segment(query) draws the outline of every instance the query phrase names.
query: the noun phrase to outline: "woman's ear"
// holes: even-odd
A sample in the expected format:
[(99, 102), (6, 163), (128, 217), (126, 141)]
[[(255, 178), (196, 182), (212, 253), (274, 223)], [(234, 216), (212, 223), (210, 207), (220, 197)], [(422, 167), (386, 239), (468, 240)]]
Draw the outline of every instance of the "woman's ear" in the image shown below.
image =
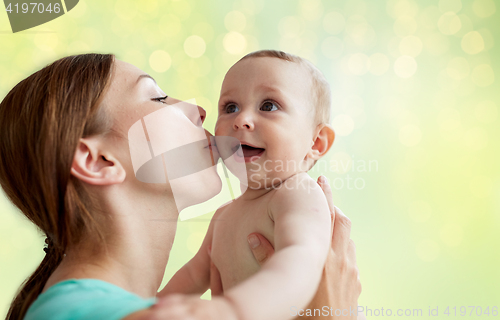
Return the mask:
[(331, 147), (334, 141), (335, 137), (335, 133), (331, 125), (326, 124), (322, 124), (317, 127), (317, 132), (313, 139), (313, 144), (309, 152), (308, 151), (308, 156), (310, 159), (317, 160), (319, 159), (327, 153)]
[(101, 142), (96, 138), (91, 137), (89, 138), (81, 138), (78, 144), (74, 157), (71, 169), (71, 174), (82, 181), (92, 185), (108, 185), (120, 183), (125, 179), (126, 173), (120, 162), (115, 159), (112, 154), (108, 153), (104, 154), (100, 148)]

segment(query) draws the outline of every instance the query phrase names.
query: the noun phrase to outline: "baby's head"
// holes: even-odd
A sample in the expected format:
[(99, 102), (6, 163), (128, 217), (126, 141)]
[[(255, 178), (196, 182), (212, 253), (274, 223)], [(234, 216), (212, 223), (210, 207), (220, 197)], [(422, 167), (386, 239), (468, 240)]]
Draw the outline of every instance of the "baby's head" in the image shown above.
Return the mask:
[(242, 145), (244, 158), (249, 176), (249, 187), (255, 188), (272, 187), (296, 173), (307, 171), (328, 151), (334, 141), (334, 132), (329, 124), (331, 100), (329, 85), (322, 73), (308, 61), (300, 57), (279, 51), (264, 50), (248, 54), (231, 67), (225, 77), (222, 85), (218, 111), (218, 118), (215, 129), (215, 136), (229, 136), (239, 139)]

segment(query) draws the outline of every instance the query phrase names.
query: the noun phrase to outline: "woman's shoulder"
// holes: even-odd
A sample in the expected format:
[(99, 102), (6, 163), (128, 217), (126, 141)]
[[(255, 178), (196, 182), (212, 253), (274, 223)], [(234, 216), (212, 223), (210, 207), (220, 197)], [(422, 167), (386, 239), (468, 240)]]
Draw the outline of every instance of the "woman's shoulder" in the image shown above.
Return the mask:
[(94, 279), (71, 279), (62, 281), (52, 286), (42, 293), (38, 297), (30, 307), (24, 319), (27, 320), (38, 319), (65, 320), (72, 319), (76, 320), (99, 319), (121, 319), (139, 310), (147, 308), (154, 304), (156, 300), (154, 297), (147, 299), (142, 298), (119, 287), (105, 281)]

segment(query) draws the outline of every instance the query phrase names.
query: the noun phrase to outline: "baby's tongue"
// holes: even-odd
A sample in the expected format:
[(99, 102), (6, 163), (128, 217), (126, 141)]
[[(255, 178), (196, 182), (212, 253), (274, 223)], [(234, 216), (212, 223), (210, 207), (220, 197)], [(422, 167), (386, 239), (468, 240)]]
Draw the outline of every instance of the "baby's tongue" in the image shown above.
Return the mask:
[(248, 146), (242, 146), (242, 150), (243, 150), (244, 157), (252, 157), (258, 155), (265, 150), (261, 148), (255, 148)]

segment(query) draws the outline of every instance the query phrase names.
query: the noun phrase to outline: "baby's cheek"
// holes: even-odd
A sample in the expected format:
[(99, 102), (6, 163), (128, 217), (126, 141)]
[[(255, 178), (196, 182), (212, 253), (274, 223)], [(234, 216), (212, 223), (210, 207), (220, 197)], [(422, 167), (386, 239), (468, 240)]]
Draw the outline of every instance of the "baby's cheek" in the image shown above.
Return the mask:
[(228, 122), (223, 120), (220, 120), (220, 117), (215, 124), (214, 135), (216, 136), (225, 135), (226, 131), (227, 133)]

